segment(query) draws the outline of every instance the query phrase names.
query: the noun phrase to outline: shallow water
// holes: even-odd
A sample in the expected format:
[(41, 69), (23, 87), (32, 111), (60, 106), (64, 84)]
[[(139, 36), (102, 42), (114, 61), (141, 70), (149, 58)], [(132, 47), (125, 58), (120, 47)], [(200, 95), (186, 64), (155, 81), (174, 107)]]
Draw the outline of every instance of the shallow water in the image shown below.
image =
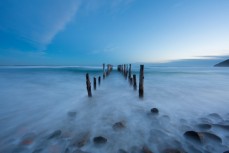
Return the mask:
[[(139, 99), (138, 95), (138, 91), (134, 91), (122, 74), (114, 70), (106, 79), (101, 81), (101, 85), (97, 87), (97, 91), (92, 90), (93, 98), (87, 98), (85, 79), (85, 73), (89, 72), (92, 82), (92, 77), (102, 75), (102, 69), (97, 67), (1, 67), (0, 73), (0, 153), (4, 152), (30, 153), (34, 152), (47, 153), (81, 152), (79, 150), (92, 153), (121, 152), (120, 150), (128, 152), (146, 152), (146, 148), (155, 153), (168, 152), (176, 149), (185, 152), (223, 152), (229, 149), (229, 131), (226, 125), (229, 125), (229, 116), (228, 112), (229, 104), (229, 71), (227, 68), (195, 67), (155, 67), (145, 66), (145, 71), (144, 82), (145, 90), (143, 99)], [(222, 143), (213, 138), (208, 136), (199, 144), (185, 137), (184, 133), (191, 130), (199, 132), (206, 132), (214, 134), (222, 139)], [(97, 136), (104, 136), (108, 141), (99, 145), (93, 142), (93, 138)], [(160, 114), (154, 115), (149, 111), (154, 107), (158, 108)], [(114, 130), (113, 125), (120, 121), (124, 126)], [(138, 76), (139, 66), (133, 66), (133, 72)], [(207, 124), (207, 126), (201, 126), (201, 124)], [(54, 131), (58, 132), (53, 135)]]

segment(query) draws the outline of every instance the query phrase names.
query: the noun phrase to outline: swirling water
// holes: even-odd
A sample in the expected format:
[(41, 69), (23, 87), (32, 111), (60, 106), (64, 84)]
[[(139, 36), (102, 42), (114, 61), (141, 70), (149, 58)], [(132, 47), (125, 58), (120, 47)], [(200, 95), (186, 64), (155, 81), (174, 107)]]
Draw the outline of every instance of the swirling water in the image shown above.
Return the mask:
[[(219, 153), (229, 150), (229, 114), (228, 110), (229, 106), (229, 68), (201, 67), (151, 67), (146, 64), (144, 79), (144, 98), (140, 99), (138, 93), (120, 73), (115, 70), (105, 79), (101, 81), (101, 85), (97, 86), (97, 90), (92, 90), (93, 98), (87, 98), (85, 79), (85, 75), (88, 71), (92, 82), (93, 77), (102, 76), (102, 69), (98, 67), (0, 67), (0, 153), (6, 153), (10, 152), (21, 153), (56, 153), (87, 152), (91, 153), (120, 152), (146, 152), (147, 149), (155, 153), (176, 151), (185, 152), (215, 152)], [(218, 136), (223, 141), (219, 142), (213, 138), (206, 137), (200, 145), (183, 136), (186, 131), (206, 132)], [(106, 138), (106, 143), (97, 145), (92, 139), (97, 136), (102, 136)], [(155, 107), (159, 109), (159, 115), (153, 115), (150, 110)], [(138, 77), (139, 66), (135, 65), (132, 73), (137, 74), (137, 83)], [(113, 127), (116, 122), (121, 122), (124, 126), (117, 129)], [(205, 124), (210, 125), (210, 128), (200, 128), (200, 124)]]

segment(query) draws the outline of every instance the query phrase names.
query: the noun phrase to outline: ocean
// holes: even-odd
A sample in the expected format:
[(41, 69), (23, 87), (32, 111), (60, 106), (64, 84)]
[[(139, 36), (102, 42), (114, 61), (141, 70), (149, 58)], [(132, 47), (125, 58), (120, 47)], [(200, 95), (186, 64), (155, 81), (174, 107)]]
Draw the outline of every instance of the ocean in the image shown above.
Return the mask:
[[(0, 67), (0, 153), (103, 153), (137, 153), (150, 151), (154, 153), (170, 153), (174, 152), (203, 153), (222, 153), (229, 150), (229, 69), (217, 67), (156, 67), (149, 65), (145, 65), (144, 74), (144, 97), (140, 99), (138, 93), (124, 76), (114, 68), (110, 75), (103, 79), (102, 74), (102, 66), (95, 67), (42, 66), (24, 66)], [(89, 73), (92, 86), (92, 96), (90, 99), (87, 95), (85, 73)], [(139, 65), (132, 65), (132, 74), (137, 74), (137, 86), (139, 82)], [(101, 75), (101, 84), (97, 86), (96, 90), (93, 89), (93, 77), (97, 78)], [(151, 112), (151, 108), (157, 108), (159, 113)], [(187, 131), (192, 131), (195, 136), (191, 135)]]

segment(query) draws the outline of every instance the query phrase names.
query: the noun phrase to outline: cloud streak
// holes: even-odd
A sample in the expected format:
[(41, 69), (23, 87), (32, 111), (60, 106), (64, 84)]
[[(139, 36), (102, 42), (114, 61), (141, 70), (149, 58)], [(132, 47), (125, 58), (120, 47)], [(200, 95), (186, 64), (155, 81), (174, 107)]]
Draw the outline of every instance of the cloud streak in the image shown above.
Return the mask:
[(37, 47), (41, 49), (45, 49), (47, 45), (51, 43), (54, 38), (60, 31), (64, 29), (69, 22), (73, 19), (76, 13), (79, 6), (79, 1), (73, 0), (69, 0), (65, 1), (61, 0), (37, 0), (33, 1), (27, 0), (16, 1), (12, 0), (4, 0), (0, 2), (0, 24), (2, 28), (0, 30), (6, 31), (10, 33), (16, 37), (20, 37), (26, 41), (33, 44)]

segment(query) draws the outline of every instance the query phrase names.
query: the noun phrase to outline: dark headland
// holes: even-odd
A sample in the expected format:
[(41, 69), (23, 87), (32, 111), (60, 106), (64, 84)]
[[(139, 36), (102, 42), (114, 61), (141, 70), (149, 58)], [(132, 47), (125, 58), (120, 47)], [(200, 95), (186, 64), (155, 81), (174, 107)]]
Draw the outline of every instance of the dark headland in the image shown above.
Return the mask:
[(213, 66), (218, 67), (229, 67), (229, 59), (226, 60), (215, 65)]

